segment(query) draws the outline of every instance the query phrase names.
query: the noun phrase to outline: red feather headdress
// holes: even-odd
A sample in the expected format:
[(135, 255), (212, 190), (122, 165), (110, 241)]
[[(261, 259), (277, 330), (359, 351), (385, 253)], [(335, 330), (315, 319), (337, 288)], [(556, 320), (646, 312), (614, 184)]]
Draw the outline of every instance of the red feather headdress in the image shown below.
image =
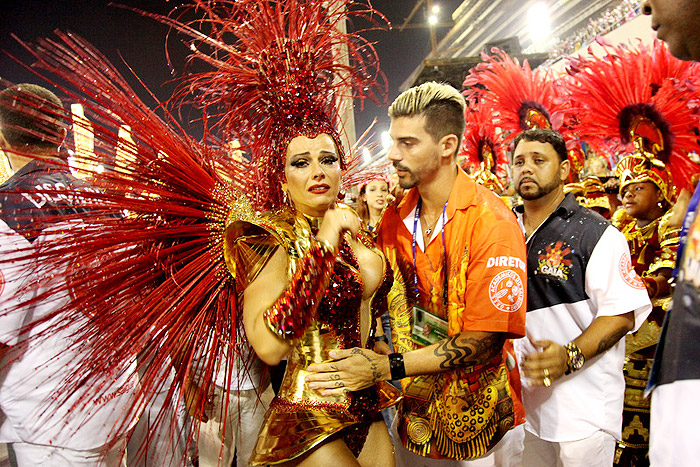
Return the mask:
[(559, 96), (558, 88), (555, 84), (549, 70), (532, 70), (527, 60), (522, 66), (503, 51), (494, 48), (494, 56), (483, 55), (484, 62), (471, 69), (463, 84), (468, 89), (465, 93), (468, 99), (482, 103), (493, 112), (494, 120), (500, 128), (509, 133), (506, 137), (507, 141), (515, 137), (519, 132), (533, 128), (551, 128), (561, 132), (566, 108)]
[(621, 190), (631, 182), (651, 181), (659, 187), (668, 201), (674, 202), (674, 184), (679, 188), (689, 187), (692, 175), (700, 171), (700, 167), (691, 161), (687, 154), (698, 149), (694, 128), (697, 124), (695, 109), (698, 96), (695, 84), (698, 69), (696, 64), (674, 59), (661, 41), (656, 41), (652, 47), (619, 45), (614, 47), (602, 44), (606, 54), (601, 58), (590, 56), (572, 60), (570, 71), (572, 79), (567, 82), (573, 111), (577, 117), (576, 133), (583, 139), (614, 154), (629, 154), (618, 162), (617, 170), (621, 178)]
[(466, 125), (462, 141), (462, 146), (458, 156), (466, 157), (466, 164), (473, 168), (472, 177), (479, 183), (487, 187), (499, 196), (503, 191), (504, 187), (500, 177), (507, 177), (507, 167), (509, 163), (505, 148), (503, 131), (494, 123), (492, 113), (486, 109), (485, 105), (481, 104), (468, 103), (465, 112)]
[(175, 96), (183, 101), (196, 103), (215, 122), (217, 132), (227, 138), (239, 134), (249, 141), (258, 184), (253, 202), (260, 209), (278, 208), (284, 198), (281, 188), (286, 147), (292, 138), (301, 135), (313, 137), (326, 132), (334, 139), (341, 156), (341, 165), (346, 169), (347, 162), (343, 154), (349, 142), (342, 139), (342, 124), (339, 113), (341, 99), (356, 97), (362, 102), (367, 96), (379, 103), (386, 100), (388, 86), (378, 68), (377, 56), (371, 44), (357, 34), (344, 33), (344, 22), (349, 16), (376, 22), (385, 18), (361, 1), (288, 0), (284, 1), (236, 0), (196, 0), (192, 10), (204, 13), (203, 18), (186, 25), (159, 16), (155, 17), (190, 37), (191, 60), (203, 62), (212, 67), (212, 71), (193, 74), (186, 78)]
[(532, 70), (526, 59), (522, 65), (502, 51), (494, 48), (492, 56), (482, 55), (484, 61), (471, 70), (463, 84), (468, 90), (464, 92), (468, 99), (484, 105), (492, 114), (492, 121), (501, 129), (505, 131), (504, 142), (508, 143), (520, 132), (535, 128), (548, 128), (559, 132), (566, 142), (570, 160), (576, 174), (583, 168), (584, 157), (579, 142), (569, 130), (572, 118), (567, 101), (564, 96), (560, 80), (554, 79), (553, 71), (544, 69)]

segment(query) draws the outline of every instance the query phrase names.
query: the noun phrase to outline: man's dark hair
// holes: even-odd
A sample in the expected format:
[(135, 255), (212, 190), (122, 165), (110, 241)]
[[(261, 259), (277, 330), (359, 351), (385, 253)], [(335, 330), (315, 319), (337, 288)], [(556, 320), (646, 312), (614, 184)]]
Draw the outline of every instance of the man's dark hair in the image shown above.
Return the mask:
[(521, 132), (514, 140), (512, 145), (513, 153), (521, 141), (532, 142), (548, 143), (556, 150), (561, 162), (568, 160), (568, 153), (566, 148), (566, 144), (561, 134), (554, 130), (548, 129), (532, 129)]
[(5, 139), (10, 146), (16, 149), (28, 148), (43, 149), (54, 149), (59, 147), (63, 141), (67, 127), (67, 116), (60, 99), (52, 92), (47, 89), (37, 85), (24, 83), (12, 86), (0, 91), (0, 129)]

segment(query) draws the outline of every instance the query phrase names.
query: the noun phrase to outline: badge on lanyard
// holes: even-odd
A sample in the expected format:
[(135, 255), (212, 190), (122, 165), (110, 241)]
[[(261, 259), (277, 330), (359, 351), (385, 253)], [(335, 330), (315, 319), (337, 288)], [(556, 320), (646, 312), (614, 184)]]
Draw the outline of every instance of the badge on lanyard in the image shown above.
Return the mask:
[(425, 346), (433, 344), (442, 340), (448, 337), (448, 322), (418, 306), (414, 306), (412, 311), (413, 315), (412, 340), (417, 344)]

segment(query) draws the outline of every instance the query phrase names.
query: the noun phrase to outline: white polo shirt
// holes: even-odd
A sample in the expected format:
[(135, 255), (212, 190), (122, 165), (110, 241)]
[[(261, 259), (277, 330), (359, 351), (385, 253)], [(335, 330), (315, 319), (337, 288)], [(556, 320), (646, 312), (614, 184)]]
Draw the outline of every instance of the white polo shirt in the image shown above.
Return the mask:
[[(537, 352), (530, 341), (551, 340), (563, 346), (577, 337), (598, 317), (620, 315), (635, 311), (635, 331), (651, 311), (651, 304), (644, 286), (631, 265), (630, 254), (625, 237), (599, 215), (576, 204), (572, 197), (568, 196), (554, 212), (527, 240), (528, 256), (528, 310), (526, 316), (527, 337), (515, 341), (516, 354), (521, 362), (524, 355)], [(602, 429), (619, 439), (621, 430), (625, 383), (622, 370), (624, 361), (624, 338), (607, 351), (586, 362), (582, 369), (553, 382), (551, 387), (530, 386), (524, 376), (522, 392), (526, 415), (526, 429), (544, 440), (555, 442), (575, 441), (586, 438)]]

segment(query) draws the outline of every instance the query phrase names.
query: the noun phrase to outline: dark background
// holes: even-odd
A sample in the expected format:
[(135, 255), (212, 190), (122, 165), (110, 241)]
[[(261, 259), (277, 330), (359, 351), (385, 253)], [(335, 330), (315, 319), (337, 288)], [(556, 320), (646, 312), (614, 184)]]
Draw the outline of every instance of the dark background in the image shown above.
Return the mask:
[[(172, 80), (182, 72), (186, 50), (174, 34), (167, 38), (168, 26), (134, 12), (111, 6), (107, 0), (4, 0), (0, 12), (0, 49), (15, 55), (24, 61), (30, 61), (30, 57), (10, 35), (14, 34), (24, 41), (31, 42), (40, 37), (49, 37), (55, 29), (75, 32), (96, 46), (126, 77), (142, 99), (150, 105), (154, 103), (139, 85), (122, 62), (126, 62), (160, 100), (167, 100), (175, 86)], [(370, 31), (362, 36), (374, 42), (380, 58), (381, 67), (389, 82), (389, 103), (398, 95), (398, 87), (422, 61), (430, 51), (429, 28), (412, 28), (399, 32), (398, 28), (408, 16), (417, 0), (375, 0), (371, 4), (386, 16), (393, 25), (393, 30)], [(361, 134), (376, 116), (379, 121), (374, 130), (377, 135), (387, 129), (386, 105), (379, 107), (367, 101), (364, 110), (360, 111), (356, 103), (356, 117), (357, 135)], [(42, 83), (29, 72), (23, 69), (3, 53), (0, 57), (0, 77), (15, 83), (24, 82)], [(167, 14), (176, 7), (187, 2), (160, 0), (123, 0), (118, 3), (155, 13)], [(441, 6), (440, 21), (449, 21), (451, 13), (462, 2), (458, 0), (433, 0)], [(410, 23), (414, 24), (426, 24), (426, 9), (422, 7)], [(438, 37), (447, 32), (447, 28), (438, 28)], [(170, 54), (169, 65), (166, 52)], [(358, 24), (354, 27), (367, 26)]]

